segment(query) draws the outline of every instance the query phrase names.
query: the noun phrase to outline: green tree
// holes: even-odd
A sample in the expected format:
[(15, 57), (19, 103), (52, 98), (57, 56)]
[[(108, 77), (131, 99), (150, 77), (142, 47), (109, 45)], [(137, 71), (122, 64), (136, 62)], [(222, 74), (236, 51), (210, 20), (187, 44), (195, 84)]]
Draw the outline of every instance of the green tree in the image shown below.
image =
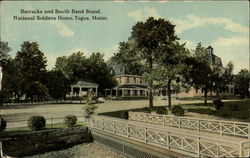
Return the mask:
[(249, 98), (249, 89), (250, 85), (249, 87), (250, 81), (250, 72), (246, 69), (242, 69), (235, 77), (235, 84), (236, 94), (239, 94), (243, 99), (243, 97), (247, 97), (248, 96)]
[(0, 66), (3, 66), (4, 62), (10, 58), (9, 54), (8, 54), (11, 50), (12, 49), (8, 46), (8, 42), (6, 42), (0, 41)]
[(2, 74), (0, 81), (0, 103), (1, 105), (3, 101), (8, 98), (11, 97), (11, 91), (9, 87), (12, 85), (10, 83), (15, 76), (13, 76), (9, 73), (12, 69), (12, 63), (13, 63), (11, 58), (9, 54), (8, 54), (11, 50), (12, 49), (8, 46), (8, 42), (6, 42), (0, 41), (0, 67)]
[(189, 71), (190, 67), (189, 65), (186, 65), (185, 61), (189, 54), (189, 51), (185, 48), (185, 44), (182, 44), (182, 45), (177, 42), (173, 42), (166, 46), (161, 48), (162, 53), (161, 51), (162, 56), (158, 59), (158, 64), (154, 71), (148, 74), (147, 75), (146, 80), (148, 76), (148, 78), (151, 78), (147, 80), (152, 80), (153, 84), (154, 85), (158, 88), (162, 88), (166, 89), (167, 94), (168, 98), (168, 109), (171, 110), (171, 96), (173, 92), (177, 93), (180, 92), (180, 88), (185, 88), (186, 89), (190, 87), (188, 86), (184, 76), (183, 75)]
[(71, 84), (79, 80), (92, 81), (98, 84), (99, 86), (99, 91), (101, 91), (106, 88), (112, 88), (116, 83), (114, 79), (112, 74), (110, 72), (109, 68), (107, 64), (104, 60), (104, 58), (103, 54), (96, 52), (98, 53), (92, 53), (89, 58), (86, 58), (83, 53), (84, 52), (78, 52), (66, 57), (61, 57), (57, 58), (55, 69), (57, 71), (61, 72), (65, 78), (70, 82), (67, 83)]
[(226, 83), (223, 77), (222, 78), (222, 73), (220, 68), (214, 67), (210, 65), (207, 56), (205, 48), (200, 44), (202, 43), (198, 43), (195, 52), (195, 56), (193, 57), (189, 57), (186, 61), (188, 65), (192, 66), (192, 67), (189, 73), (186, 77), (186, 78), (190, 78), (190, 82), (189, 82), (193, 87), (197, 89), (201, 89), (204, 93), (204, 104), (207, 104), (207, 96), (209, 91), (217, 90), (225, 90), (227, 82)]
[[(162, 55), (161, 52), (161, 48), (165, 46), (169, 45), (169, 43), (176, 40), (177, 38), (175, 35), (174, 27), (176, 27), (168, 21), (164, 19), (158, 18), (160, 19), (154, 19), (153, 17), (149, 17), (145, 22), (138, 22), (133, 26), (132, 30), (131, 35), (128, 42), (124, 42), (120, 43), (120, 50), (121, 52), (125, 52), (126, 53), (120, 57), (122, 57), (129, 58), (131, 61), (136, 60), (140, 60), (140, 62), (144, 63), (145, 72), (143, 73), (149, 73), (153, 72), (154, 66), (155, 63), (156, 65), (156, 59), (157, 59)], [(149, 89), (149, 107), (153, 107), (153, 95), (152, 91), (153, 85), (153, 80), (149, 80), (145, 82), (147, 82)]]
[(29, 90), (32, 90), (28, 88), (30, 84), (35, 83), (33, 82), (38, 82), (42, 84), (45, 77), (46, 69), (46, 61), (47, 63), (46, 57), (45, 57), (43, 52), (40, 51), (38, 43), (34, 42), (25, 41), (21, 46), (21, 50), (17, 52), (17, 54), (14, 60), (15, 63), (17, 67), (17, 71), (19, 71), (22, 79), (21, 88), (25, 94), (31, 94), (25, 96), (31, 96), (29, 97), (34, 98)]
[(43, 100), (47, 97), (48, 93), (48, 90), (46, 86), (37, 81), (33, 82), (31, 82), (27, 84), (26, 85), (26, 92), (27, 90), (26, 94), (27, 98), (31, 98), (32, 103), (34, 101), (39, 101)]
[(107, 64), (104, 60), (104, 55), (98, 52), (96, 53), (92, 53), (92, 54), (87, 60), (87, 67), (86, 78), (91, 80), (98, 84), (99, 84), (99, 90), (102, 91), (107, 88), (111, 88), (115, 86), (116, 84), (116, 82), (113, 75), (111, 73), (109, 68)]
[(69, 86), (69, 82), (63, 75), (61, 71), (51, 70), (52, 71), (48, 71), (46, 75), (46, 86), (48, 89), (48, 94), (54, 99), (64, 99), (66, 96), (67, 92), (68, 92), (70, 87)]

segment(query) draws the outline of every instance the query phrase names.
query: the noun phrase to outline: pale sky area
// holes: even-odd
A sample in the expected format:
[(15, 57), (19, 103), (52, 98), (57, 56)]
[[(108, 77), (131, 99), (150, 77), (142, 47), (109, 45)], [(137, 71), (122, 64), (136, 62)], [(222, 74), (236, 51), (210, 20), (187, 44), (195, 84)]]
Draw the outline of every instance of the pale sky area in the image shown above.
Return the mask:
[[(55, 66), (54, 65), (57, 57), (62, 56), (69, 56), (72, 52), (83, 51), (87, 57), (93, 52), (99, 52), (104, 53), (106, 59), (112, 56), (118, 49), (119, 42), (126, 41), (130, 35), (132, 27), (139, 21), (144, 21), (150, 16), (157, 18), (161, 17), (172, 22), (176, 27), (176, 33), (182, 42), (187, 42), (186, 46), (190, 49), (195, 49), (197, 43), (200, 42), (206, 47), (210, 44), (214, 49), (214, 54), (222, 58), (223, 65), (226, 65), (230, 60), (234, 62), (235, 68), (234, 73), (238, 73), (240, 69), (249, 68), (249, 3), (246, 1), (209, 1), (205, 2), (157, 1), (152, 2), (146, 1), (135, 2), (121, 1), (79, 1), (78, 2), (54, 1), (39, 2), (25, 1), (20, 2), (14, 1), (7, 1), (1, 2), (1, 22), (0, 29), (1, 41), (8, 42), (12, 50), (10, 54), (14, 56), (19, 49), (20, 51), (20, 46), (23, 41), (35, 41), (39, 43), (40, 49), (46, 55), (48, 62), (48, 70)], [(72, 9), (84, 10), (89, 9), (100, 9), (101, 13), (96, 16), (104, 16), (108, 18), (107, 20), (87, 20), (83, 21), (77, 20), (68, 21), (58, 20), (22, 20), (14, 20), (13, 16), (53, 16), (57, 17), (59, 14), (28, 14), (20, 13), (21, 9), (28, 10), (32, 10), (39, 9), (45, 11), (59, 9), (59, 10)], [(93, 14), (85, 14), (60, 14), (62, 16), (88, 16), (91, 18)]]

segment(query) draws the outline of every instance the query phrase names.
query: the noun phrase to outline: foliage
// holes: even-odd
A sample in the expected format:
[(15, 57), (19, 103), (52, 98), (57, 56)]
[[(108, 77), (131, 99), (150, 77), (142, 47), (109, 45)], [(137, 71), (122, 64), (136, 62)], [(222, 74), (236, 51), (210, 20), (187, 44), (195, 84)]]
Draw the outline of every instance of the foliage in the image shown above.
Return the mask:
[(34, 115), (36, 116), (31, 116), (28, 120), (27, 124), (29, 128), (33, 131), (36, 131), (44, 129), (45, 125), (46, 125), (46, 121), (44, 117), (42, 116)]
[(26, 84), (27, 88), (26, 86), (27, 94), (26, 92), (26, 97), (31, 98), (32, 101), (37, 100), (41, 100), (47, 96), (48, 92), (48, 90), (46, 86), (37, 81), (36, 81), (34, 82), (33, 82)]
[[(153, 72), (154, 68), (153, 64), (157, 64), (157, 59), (162, 56), (163, 51), (161, 51), (162, 47), (168, 46), (171, 42), (176, 40), (177, 38), (175, 35), (174, 27), (176, 27), (168, 21), (164, 19), (158, 18), (160, 19), (154, 19), (153, 17), (149, 17), (145, 22), (138, 22), (133, 26), (131, 34), (129, 41), (120, 43), (119, 52), (115, 54), (115, 58), (118, 59), (124, 63), (128, 63), (130, 62), (135, 65), (143, 64), (144, 73), (147, 74)], [(153, 94), (152, 96), (153, 80), (146, 80), (149, 88), (149, 107), (153, 107)], [(143, 72), (138, 72), (141, 73)]]
[(84, 106), (84, 117), (86, 118), (90, 118), (94, 113), (95, 115), (95, 109), (96, 111), (97, 107), (94, 103), (93, 105), (93, 100), (95, 96), (95, 94), (92, 89), (89, 89), (88, 94), (87, 100), (87, 104), (88, 105)]
[(174, 106), (172, 109), (172, 114), (174, 114), (176, 116), (184, 116), (184, 109), (180, 106)]
[(67, 127), (72, 127), (76, 125), (77, 117), (74, 115), (67, 115), (66, 117), (65, 115), (64, 121), (64, 125)]
[(128, 120), (129, 118), (129, 116), (128, 111), (122, 111), (121, 114), (121, 118)]
[(249, 91), (248, 90), (250, 86), (249, 83), (250, 85), (250, 72), (246, 69), (242, 69), (235, 77), (235, 88), (236, 94), (239, 94), (242, 98), (244, 97), (248, 97), (246, 96), (250, 97)]
[(223, 106), (223, 102), (219, 99), (215, 100), (214, 99), (213, 103), (215, 107), (216, 110), (220, 110)]
[(0, 131), (2, 131), (6, 129), (7, 124), (5, 120), (1, 117), (0, 118)]
[(182, 89), (188, 89), (189, 87), (187, 84), (187, 82), (183, 76), (183, 74), (187, 73), (189, 71), (190, 67), (190, 66), (185, 63), (186, 59), (189, 55), (189, 51), (185, 48), (185, 44), (182, 44), (182, 45), (177, 42), (171, 42), (169, 45), (161, 48), (162, 53), (161, 51), (162, 56), (157, 60), (158, 64), (154, 70), (150, 73), (149, 73), (145, 76), (146, 80), (153, 80), (150, 82), (153, 82), (153, 86), (157, 88), (162, 88), (166, 89), (167, 94), (168, 98), (168, 107), (170, 111), (171, 109), (171, 95), (173, 92), (178, 93), (182, 87)]
[(48, 72), (47, 71), (46, 77), (46, 86), (48, 89), (48, 93), (52, 98), (57, 99), (63, 99), (65, 98), (67, 93), (69, 90), (69, 85), (70, 85), (68, 80), (64, 77), (61, 71), (52, 70)]
[(10, 57), (8, 53), (12, 50), (11, 49), (8, 45), (8, 42), (6, 42), (0, 41), (0, 66), (4, 65), (5, 61), (8, 60), (9, 56)]
[(73, 83), (80, 80), (89, 80), (94, 82), (98, 84), (99, 85), (99, 89), (101, 92), (106, 88), (112, 88), (116, 83), (115, 79), (113, 77), (107, 64), (104, 60), (104, 58), (103, 54), (99, 53), (92, 53), (92, 55), (88, 58), (85, 57), (83, 52), (77, 52), (67, 57), (65, 56), (57, 58), (56, 64), (55, 66), (55, 70), (61, 73), (66, 80), (70, 83)]
[(209, 91), (217, 90), (225, 90), (228, 83), (225, 79), (226, 78), (222, 73), (220, 69), (215, 67), (210, 66), (209, 62), (208, 62), (205, 49), (201, 44), (202, 43), (198, 43), (195, 52), (196, 56), (194, 57), (190, 57), (186, 59), (186, 63), (192, 67), (188, 74), (186, 75), (186, 79), (189, 79), (189, 84), (193, 86), (197, 89), (201, 89), (204, 93), (204, 104), (207, 104), (207, 95)]
[(33, 88), (31, 88), (31, 85), (34, 85), (35, 82), (39, 82), (40, 84), (44, 85), (44, 81), (46, 77), (45, 75), (46, 69), (46, 65), (47, 61), (45, 55), (44, 57), (44, 53), (39, 50), (39, 46), (38, 43), (34, 42), (25, 41), (21, 46), (21, 50), (17, 52), (17, 54), (14, 60), (16, 70), (20, 79), (19, 83), (20, 85), (21, 93), (24, 94), (29, 94), (28, 97), (33, 98), (40, 94), (41, 93), (34, 94), (33, 96)]

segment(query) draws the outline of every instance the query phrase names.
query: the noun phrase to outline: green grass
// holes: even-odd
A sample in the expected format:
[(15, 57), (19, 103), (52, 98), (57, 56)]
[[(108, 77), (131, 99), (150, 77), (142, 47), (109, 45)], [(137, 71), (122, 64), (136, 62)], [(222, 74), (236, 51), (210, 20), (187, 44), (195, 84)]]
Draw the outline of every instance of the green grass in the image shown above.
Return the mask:
[(222, 108), (218, 110), (215, 110), (212, 104), (209, 104), (206, 106), (202, 104), (183, 105), (181, 105), (183, 108), (190, 112), (194, 112), (196, 113), (203, 114), (212, 115), (220, 117), (233, 118), (238, 119), (249, 120), (250, 116), (250, 110), (249, 112), (250, 106), (250, 100), (244, 100), (240, 101), (234, 101), (222, 102), (224, 103)]
[[(250, 106), (250, 100), (240, 100), (238, 101), (232, 101), (222, 102), (224, 103), (223, 107), (219, 110), (215, 110), (215, 109), (212, 103), (207, 103), (209, 104), (205, 105), (202, 103), (188, 104), (180, 105), (178, 106), (182, 106), (186, 111), (191, 112), (202, 114), (212, 115), (215, 116), (225, 118), (240, 119), (243, 121), (249, 121), (250, 115), (250, 110), (249, 112)], [(153, 109), (147, 108), (149, 107), (134, 109), (133, 109), (129, 111), (140, 112), (147, 112), (158, 111), (162, 111), (166, 110), (167, 106), (162, 106), (158, 107), (153, 107)], [(126, 110), (122, 110), (120, 111), (119, 111), (103, 113), (100, 115), (104, 115), (113, 117), (122, 118), (124, 119), (124, 112), (128, 111)]]

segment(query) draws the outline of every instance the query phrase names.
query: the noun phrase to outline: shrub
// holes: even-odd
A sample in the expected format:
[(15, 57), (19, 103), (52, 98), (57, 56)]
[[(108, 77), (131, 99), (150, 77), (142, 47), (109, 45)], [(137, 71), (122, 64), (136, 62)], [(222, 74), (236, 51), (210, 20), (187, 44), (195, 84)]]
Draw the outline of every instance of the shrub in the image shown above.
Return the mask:
[(157, 109), (156, 112), (158, 114), (166, 114), (167, 115), (168, 114), (168, 110), (166, 109)]
[(172, 114), (174, 114), (176, 116), (184, 116), (184, 109), (180, 106), (174, 106), (172, 109)]
[(45, 126), (46, 125), (46, 121), (44, 117), (42, 116), (31, 116), (28, 121), (27, 123), (29, 128), (34, 131), (42, 130)]
[(84, 117), (86, 118), (90, 118), (94, 113), (95, 115), (95, 111), (97, 108), (97, 106), (93, 104), (89, 104), (85, 106), (84, 107)]
[(64, 121), (64, 125), (67, 127), (72, 127), (76, 125), (77, 117), (74, 115), (67, 115), (66, 117), (65, 115)]
[(129, 116), (128, 111), (122, 111), (121, 114), (121, 118), (128, 120), (129, 118)]
[(4, 119), (0, 117), (0, 131), (4, 131), (2, 130), (6, 129), (6, 125), (7, 125), (5, 120)]
[(220, 110), (223, 106), (223, 102), (219, 99), (215, 100), (214, 99), (213, 103), (215, 107), (216, 110)]

